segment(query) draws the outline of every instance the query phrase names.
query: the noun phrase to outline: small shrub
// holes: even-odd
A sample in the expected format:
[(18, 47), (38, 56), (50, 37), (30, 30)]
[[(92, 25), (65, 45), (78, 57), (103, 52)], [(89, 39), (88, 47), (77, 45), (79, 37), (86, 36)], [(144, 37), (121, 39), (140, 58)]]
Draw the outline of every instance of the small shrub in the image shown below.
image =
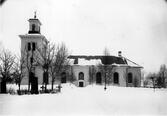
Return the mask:
[(23, 95), (30, 94), (30, 91), (29, 93), (27, 89), (21, 89), (23, 90), (18, 91), (20, 90), (17, 90), (17, 94), (19, 95)]
[(10, 87), (7, 91), (7, 93), (12, 94), (12, 95), (16, 94), (16, 93), (15, 89), (14, 89)]

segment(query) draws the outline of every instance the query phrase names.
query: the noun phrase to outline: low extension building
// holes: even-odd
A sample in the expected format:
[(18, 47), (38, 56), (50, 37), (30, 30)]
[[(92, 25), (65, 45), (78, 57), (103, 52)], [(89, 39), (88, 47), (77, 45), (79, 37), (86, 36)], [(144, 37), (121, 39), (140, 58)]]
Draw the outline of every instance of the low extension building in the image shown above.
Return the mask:
[(126, 87), (128, 86), (135, 87), (139, 87), (141, 84), (141, 69), (142, 67), (126, 58), (125, 58), (121, 56), (121, 52), (120, 51), (118, 56), (69, 56), (68, 58), (73, 61), (70, 65), (71, 67), (71, 73), (72, 71), (74, 78), (75, 76), (75, 85), (80, 86), (85, 86), (87, 85), (96, 83), (97, 84), (102, 84), (106, 83), (110, 85), (122, 86)]

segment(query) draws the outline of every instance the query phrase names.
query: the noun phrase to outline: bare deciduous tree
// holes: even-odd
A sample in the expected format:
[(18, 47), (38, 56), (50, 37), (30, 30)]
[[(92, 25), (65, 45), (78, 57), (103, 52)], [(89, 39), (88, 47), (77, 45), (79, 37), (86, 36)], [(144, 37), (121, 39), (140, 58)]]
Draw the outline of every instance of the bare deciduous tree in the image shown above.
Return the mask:
[(111, 62), (109, 61), (111, 57), (110, 54), (109, 50), (106, 48), (105, 48), (103, 52), (103, 58), (102, 56), (103, 64), (99, 64), (98, 67), (100, 71), (104, 76), (105, 81), (104, 79), (104, 81), (105, 85), (104, 90), (108, 89), (106, 88), (107, 82), (108, 84), (112, 82), (112, 78), (111, 78), (113, 74), (114, 70), (113, 72), (114, 66), (113, 64), (108, 64)]
[(33, 66), (33, 59), (34, 51), (31, 50), (31, 51), (28, 50), (28, 46), (25, 46), (24, 50), (21, 52), (21, 58), (23, 58), (24, 59), (25, 69), (27, 73), (28, 81), (28, 93), (30, 91), (31, 79), (31, 74)]
[(55, 44), (47, 43), (41, 48), (38, 48), (37, 46), (37, 52), (35, 57), (37, 65), (38, 66), (42, 67), (43, 71), (43, 83), (45, 86), (45, 92), (47, 89), (47, 87), (49, 75), (49, 70), (51, 67), (51, 65), (53, 61), (56, 54), (55, 53)]
[(89, 66), (89, 74), (90, 78), (89, 79), (89, 83), (92, 84), (94, 83), (94, 79), (92, 78), (94, 78), (96, 74), (96, 70), (95, 66), (91, 66), (90, 68)]
[(159, 75), (159, 81), (158, 81), (161, 85), (162, 87), (166, 88), (166, 84), (167, 74), (167, 69), (165, 64), (164, 64), (160, 66)]
[(167, 73), (167, 69), (165, 64), (164, 64), (160, 66), (160, 69), (158, 73), (149, 73), (146, 77), (147, 81), (149, 79), (151, 79), (153, 87), (156, 88), (156, 87), (161, 88), (161, 87), (166, 88)]
[(104, 90), (106, 90), (107, 78), (107, 73), (108, 69), (107, 71), (108, 67), (107, 60), (108, 60), (108, 56), (110, 56), (109, 50), (106, 48), (104, 50), (104, 54), (103, 52), (104, 56), (104, 63), (103, 70), (105, 78), (105, 85)]
[(26, 64), (25, 66), (25, 64), (26, 62), (24, 57), (21, 57), (17, 58), (14, 64), (14, 73), (13, 74), (16, 84), (18, 84), (19, 90), (18, 91), (19, 93), (17, 94), (20, 94), (20, 88), (22, 79), (24, 78), (26, 74), (25, 69)]
[[(149, 82), (149, 79), (151, 81), (151, 85), (148, 85), (154, 88), (153, 89), (155, 90), (157, 83), (158, 74), (156, 73), (150, 73), (147, 75), (145, 80), (147, 80)], [(149, 84), (149, 83), (148, 83), (148, 84)]]
[(68, 61), (67, 56), (68, 58), (68, 50), (64, 43), (62, 43), (56, 47), (55, 56), (53, 61), (52, 62), (50, 69), (50, 74), (52, 78), (52, 89), (53, 91), (53, 87), (56, 77), (59, 76), (60, 76), (60, 74), (64, 68), (64, 66), (67, 66), (69, 62)]
[(69, 80), (71, 84), (72, 83), (76, 80), (76, 78), (73, 72), (72, 68), (71, 67), (71, 71), (69, 76), (70, 76)]
[(5, 50), (4, 49), (0, 55), (0, 73), (2, 77), (2, 83), (1, 88), (2, 86), (1, 90), (2, 88), (2, 93), (6, 93), (6, 84), (9, 80), (11, 76), (13, 68), (13, 65), (15, 61), (15, 56), (13, 55), (12, 54), (10, 51)]
[(110, 54), (109, 49), (105, 47), (104, 52), (103, 50), (103, 55), (106, 56), (110, 56)]

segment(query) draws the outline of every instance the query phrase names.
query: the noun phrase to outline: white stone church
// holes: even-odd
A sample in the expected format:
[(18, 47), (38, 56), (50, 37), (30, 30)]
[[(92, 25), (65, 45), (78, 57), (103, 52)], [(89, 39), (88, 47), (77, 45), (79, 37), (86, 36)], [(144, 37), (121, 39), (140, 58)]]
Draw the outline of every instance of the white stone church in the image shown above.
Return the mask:
[[(141, 84), (141, 72), (142, 66), (139, 65), (122, 56), (120, 51), (119, 51), (117, 56), (87, 56), (83, 55), (77, 56), (69, 56), (68, 58), (70, 61), (70, 66), (68, 66), (68, 70), (64, 70), (56, 80), (55, 83), (69, 83), (67, 82), (73, 83), (77, 86), (82, 87), (84, 87), (90, 84), (104, 84), (105, 81), (108, 85), (110, 85), (128, 87), (128, 86), (133, 87), (139, 87)], [(21, 38), (21, 56), (25, 55), (23, 51), (27, 50), (29, 54), (28, 59), (29, 57), (29, 62), (33, 62), (33, 55), (36, 51), (36, 47), (43, 47), (43, 45), (47, 43), (47, 40), (45, 36), (40, 33), (41, 22), (40, 21), (35, 14), (34, 18), (29, 19), (29, 30), (27, 34), (18, 36)], [(37, 79), (38, 85), (43, 84), (43, 71), (40, 67), (36, 66), (32, 66), (32, 71)], [(27, 76), (26, 74), (24, 78), (23, 77), (22, 84), (28, 84), (29, 79), (28, 76), (28, 71), (26, 70), (27, 72)], [(51, 84), (51, 78), (49, 78), (49, 84)]]

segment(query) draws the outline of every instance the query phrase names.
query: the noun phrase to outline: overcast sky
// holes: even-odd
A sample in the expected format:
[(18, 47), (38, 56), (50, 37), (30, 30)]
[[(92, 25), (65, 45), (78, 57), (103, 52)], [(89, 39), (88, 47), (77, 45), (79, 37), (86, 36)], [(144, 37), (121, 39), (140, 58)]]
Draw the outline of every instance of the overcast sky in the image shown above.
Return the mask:
[(49, 40), (56, 43), (65, 42), (69, 49), (71, 54), (78, 55), (99, 55), (103, 54), (104, 47), (107, 47), (110, 51), (111, 55), (117, 55), (117, 51), (122, 51), (122, 55), (143, 66), (146, 72), (153, 71), (158, 71), (160, 64), (167, 63), (167, 3), (163, 0), (7, 0), (0, 8), (0, 40), (1, 46), (12, 51), (17, 54), (20, 52), (20, 38), (17, 36), (21, 34), (26, 34), (28, 31), (28, 19), (34, 17), (34, 11), (37, 11), (37, 18), (39, 18), (42, 23), (41, 32)]

